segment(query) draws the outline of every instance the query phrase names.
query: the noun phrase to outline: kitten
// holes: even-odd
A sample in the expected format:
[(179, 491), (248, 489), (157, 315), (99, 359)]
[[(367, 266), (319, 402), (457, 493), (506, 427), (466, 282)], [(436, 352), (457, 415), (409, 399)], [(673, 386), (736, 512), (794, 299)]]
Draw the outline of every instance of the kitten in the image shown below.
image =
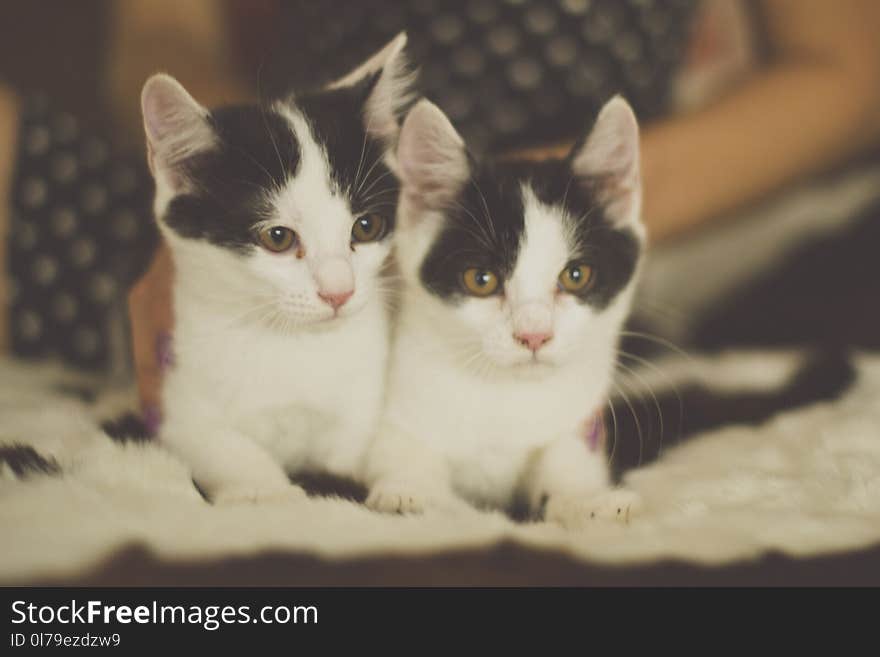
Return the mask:
[(190, 465), (195, 482), (214, 503), (302, 496), (302, 490), (289, 482), (288, 473), (319, 471), (346, 477), (357, 474), (380, 411), (386, 365), (388, 329), (381, 271), (389, 251), (398, 188), (387, 156), (410, 98), (412, 80), (402, 54), (406, 35), (401, 35), (355, 71), (321, 91), (260, 106), (238, 106), (206, 111), (170, 76), (156, 74), (144, 86), (142, 102), (150, 166), (156, 180), (155, 214), (175, 260), (175, 363), (164, 382), (161, 441)]
[(430, 506), (459, 505), (461, 498), (481, 507), (508, 508), (515, 502), (526, 502), (531, 511), (567, 525), (601, 515), (625, 515), (637, 499), (627, 492), (611, 490), (606, 456), (595, 435), (608, 394), (621, 326), (628, 313), (646, 234), (640, 219), (641, 197), (637, 121), (628, 104), (618, 96), (603, 108), (591, 132), (564, 159), (535, 163), (475, 164), (455, 129), (437, 107), (422, 99), (405, 118), (396, 152), (401, 188), (394, 252), (404, 281), (399, 321), (392, 350), (387, 405), (368, 463), (369, 507), (384, 511), (413, 512)]

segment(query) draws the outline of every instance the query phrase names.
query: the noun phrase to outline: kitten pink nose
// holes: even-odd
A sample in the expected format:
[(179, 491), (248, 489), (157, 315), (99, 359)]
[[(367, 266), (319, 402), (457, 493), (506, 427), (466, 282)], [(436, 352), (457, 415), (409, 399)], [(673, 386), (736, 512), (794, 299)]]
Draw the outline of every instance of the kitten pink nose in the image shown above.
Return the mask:
[(546, 332), (541, 333), (518, 333), (514, 335), (515, 339), (533, 352), (537, 352), (542, 346), (551, 340), (553, 336), (552, 333)]
[(318, 295), (321, 299), (336, 311), (347, 302), (353, 294), (355, 289), (354, 273), (350, 261), (344, 257), (330, 255), (317, 257), (314, 263), (314, 277)]
[(350, 299), (354, 292), (352, 289), (341, 293), (319, 293), (318, 296), (326, 303), (336, 310), (345, 304)]

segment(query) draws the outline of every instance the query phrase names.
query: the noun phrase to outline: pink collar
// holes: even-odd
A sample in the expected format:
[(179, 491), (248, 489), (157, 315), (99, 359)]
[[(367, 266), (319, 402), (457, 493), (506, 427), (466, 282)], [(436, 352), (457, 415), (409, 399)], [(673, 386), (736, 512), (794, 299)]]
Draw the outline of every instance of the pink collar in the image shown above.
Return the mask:
[(602, 410), (600, 409), (585, 421), (584, 426), (584, 436), (590, 451), (595, 452), (604, 448), (606, 440), (606, 433)]

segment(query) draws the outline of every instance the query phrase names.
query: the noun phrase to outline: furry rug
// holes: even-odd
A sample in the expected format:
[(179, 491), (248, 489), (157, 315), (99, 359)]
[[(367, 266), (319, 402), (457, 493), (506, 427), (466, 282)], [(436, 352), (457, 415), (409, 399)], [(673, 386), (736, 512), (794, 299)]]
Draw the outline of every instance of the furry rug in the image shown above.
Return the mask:
[[(94, 404), (71, 398), (71, 392), (93, 384), (56, 369), (4, 362), (0, 382), (0, 444), (7, 446), (0, 472), (0, 583), (13, 584), (74, 579), (130, 545), (141, 545), (160, 559), (171, 561), (239, 557), (273, 551), (315, 556), (338, 562), (365, 556), (425, 555), (506, 544), (553, 551), (590, 564), (637, 564), (670, 557), (709, 565), (754, 558), (770, 550), (801, 556), (857, 549), (880, 541), (880, 357), (863, 355), (855, 357), (856, 378), (841, 397), (781, 413), (757, 427), (732, 426), (695, 437), (665, 452), (661, 460), (628, 473), (624, 482), (644, 496), (645, 508), (627, 523), (591, 523), (571, 532), (543, 523), (516, 523), (501, 515), (480, 512), (403, 517), (374, 514), (356, 503), (336, 498), (314, 498), (296, 505), (217, 507), (206, 504), (192, 485), (185, 467), (152, 443), (116, 443), (98, 428), (97, 420), (125, 402), (124, 396), (99, 398)], [(665, 380), (711, 380), (725, 390), (778, 388), (797, 370), (800, 354), (781, 353), (733, 353), (711, 358), (668, 360), (643, 373), (646, 380), (662, 371)], [(11, 444), (34, 449), (8, 450)]]

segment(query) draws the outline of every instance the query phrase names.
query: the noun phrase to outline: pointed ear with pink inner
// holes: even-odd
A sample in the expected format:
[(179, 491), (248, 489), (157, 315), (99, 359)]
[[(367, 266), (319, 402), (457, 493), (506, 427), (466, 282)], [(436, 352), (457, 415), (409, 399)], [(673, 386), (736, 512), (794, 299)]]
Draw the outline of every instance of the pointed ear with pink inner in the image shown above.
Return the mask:
[(216, 145), (216, 136), (208, 121), (208, 111), (198, 103), (191, 96), (177, 80), (167, 74), (155, 74), (147, 80), (141, 94), (141, 104), (147, 143), (148, 161), (154, 176), (161, 176), (173, 185), (180, 185), (181, 178), (179, 170), (181, 164), (194, 155), (212, 148)]
[(376, 53), (344, 76), (327, 85), (327, 91), (356, 85), (373, 76), (378, 76), (364, 105), (364, 124), (368, 133), (374, 137), (384, 140), (391, 147), (399, 129), (399, 120), (406, 108), (414, 102), (417, 96), (416, 83), (417, 73), (411, 66), (406, 56), (405, 49), (407, 42), (406, 32), (401, 32)]
[(605, 207), (606, 213), (616, 226), (641, 226), (641, 184), (638, 122), (629, 104), (621, 96), (615, 96), (601, 110), (591, 131), (582, 144), (575, 147), (570, 157), (572, 170), (576, 177), (596, 191), (599, 200)]
[(420, 207), (428, 209), (439, 209), (453, 200), (470, 175), (469, 159), (464, 142), (443, 112), (429, 100), (421, 100), (414, 106), (405, 119), (401, 130), (396, 153), (400, 179), (403, 193), (409, 201)]

